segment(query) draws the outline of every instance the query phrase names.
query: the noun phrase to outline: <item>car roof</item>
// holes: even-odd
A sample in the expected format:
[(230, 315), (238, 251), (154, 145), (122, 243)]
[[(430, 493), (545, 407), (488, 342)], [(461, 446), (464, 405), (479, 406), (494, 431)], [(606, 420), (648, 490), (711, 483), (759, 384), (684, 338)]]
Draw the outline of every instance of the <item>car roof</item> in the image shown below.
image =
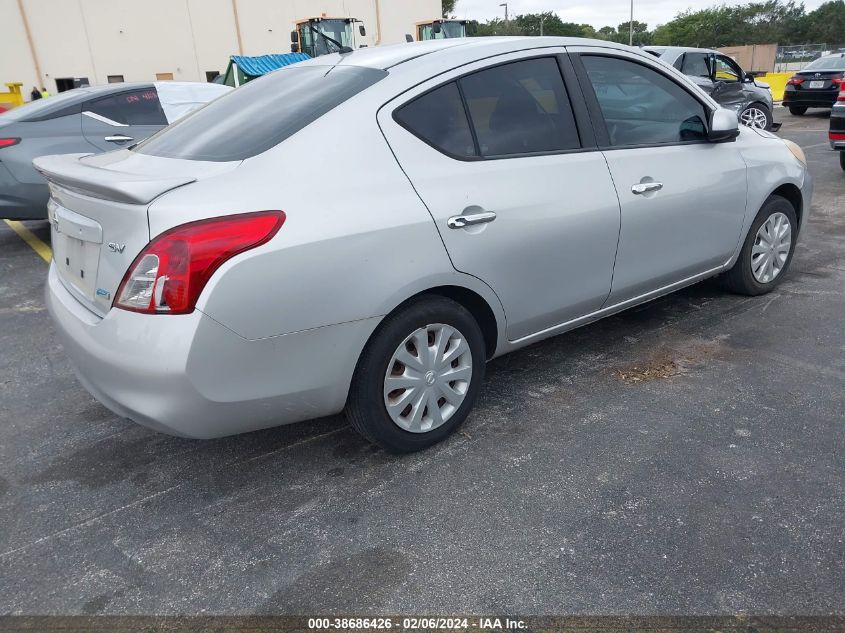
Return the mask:
[(690, 47), (666, 46), (645, 46), (642, 50), (658, 52), (662, 54), (669, 52), (680, 53), (690, 52), (711, 53), (719, 54), (721, 52), (713, 49)]
[(463, 51), (476, 51), (481, 58), (488, 49), (497, 53), (546, 46), (578, 46), (593, 45), (612, 48), (627, 49), (631, 47), (602, 40), (568, 37), (481, 37), (446, 39), (424, 41), (357, 49), (349, 53), (340, 54), (336, 53), (316, 58), (299, 64), (332, 65), (351, 65), (367, 67), (382, 70), (387, 70), (409, 61), (459, 48)]

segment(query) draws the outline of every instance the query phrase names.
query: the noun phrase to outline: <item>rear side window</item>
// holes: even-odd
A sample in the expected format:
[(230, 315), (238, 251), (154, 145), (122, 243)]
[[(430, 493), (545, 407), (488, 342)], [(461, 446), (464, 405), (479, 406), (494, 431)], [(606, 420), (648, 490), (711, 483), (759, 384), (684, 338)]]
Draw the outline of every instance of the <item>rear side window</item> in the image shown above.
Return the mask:
[(167, 121), (160, 104), (158, 92), (151, 86), (147, 89), (115, 94), (101, 98), (85, 104), (84, 109), (113, 121), (126, 125), (166, 125)]
[(704, 53), (686, 53), (683, 57), (683, 64), (681, 70), (685, 75), (697, 77), (708, 78), (711, 76), (709, 64), (709, 56)]
[(394, 115), (397, 122), (429, 144), (444, 153), (458, 157), (473, 157), (477, 155), (465, 110), (456, 83), (451, 82), (425, 94), (399, 109)]
[(505, 64), (473, 73), (424, 94), (397, 110), (393, 117), (404, 127), (440, 151), (457, 158), (478, 157), (498, 157), (567, 150), (581, 147), (570, 103), (556, 59), (552, 58), (539, 58)]
[(580, 143), (572, 111), (557, 61), (553, 58), (540, 58), (501, 65), (463, 77), (460, 81), (482, 157), (557, 151), (578, 148)]
[(581, 59), (593, 88), (606, 125), (611, 146), (666, 144), (706, 139), (707, 114), (704, 105), (679, 85), (664, 75), (641, 64), (614, 57), (584, 55)]
[(204, 161), (238, 161), (257, 155), (275, 146), (351, 97), (369, 87), (387, 75), (387, 71), (353, 66), (290, 66), (250, 82), (222, 96), (154, 135), (134, 148), (139, 153), (163, 157)]

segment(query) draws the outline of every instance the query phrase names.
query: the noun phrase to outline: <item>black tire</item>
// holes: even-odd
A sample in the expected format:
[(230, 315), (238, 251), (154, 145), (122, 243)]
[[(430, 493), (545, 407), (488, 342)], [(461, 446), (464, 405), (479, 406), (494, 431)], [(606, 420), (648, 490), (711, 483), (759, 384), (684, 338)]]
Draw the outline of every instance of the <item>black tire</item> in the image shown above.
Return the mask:
[[(483, 381), (486, 362), (485, 342), (481, 329), (470, 312), (453, 300), (438, 296), (423, 296), (408, 303), (386, 318), (372, 335), (359, 360), (351, 385), (346, 407), (346, 414), (353, 428), (366, 439), (392, 453), (408, 453), (424, 449), (444, 439), (456, 430), (468, 415), (474, 404)], [(472, 373), (463, 401), (449, 418), (440, 426), (426, 432), (416, 433), (407, 431), (394, 422), (387, 410), (383, 393), (385, 376), (394, 353), (404, 340), (418, 329), (438, 322), (455, 328), (462, 334), (468, 345), (472, 356)]]
[(804, 115), (807, 111), (809, 107), (803, 106), (790, 106), (789, 111), (792, 115), (799, 116)]
[(765, 114), (766, 118), (765, 130), (770, 131), (774, 123), (772, 111), (763, 103), (756, 102), (748, 105), (742, 112), (739, 117), (747, 110), (753, 107)]
[[(753, 296), (769, 293), (781, 283), (788, 271), (794, 253), (798, 235), (798, 225), (796, 211), (790, 202), (781, 196), (772, 195), (765, 202), (755, 218), (744, 241), (740, 255), (732, 268), (719, 278), (726, 289), (734, 293)], [(758, 230), (767, 219), (777, 211), (787, 216), (791, 227), (791, 241), (789, 253), (780, 273), (767, 283), (761, 283), (754, 276), (752, 272), (752, 251)]]
[(840, 166), (844, 171), (845, 169), (845, 151), (839, 151), (839, 158)]

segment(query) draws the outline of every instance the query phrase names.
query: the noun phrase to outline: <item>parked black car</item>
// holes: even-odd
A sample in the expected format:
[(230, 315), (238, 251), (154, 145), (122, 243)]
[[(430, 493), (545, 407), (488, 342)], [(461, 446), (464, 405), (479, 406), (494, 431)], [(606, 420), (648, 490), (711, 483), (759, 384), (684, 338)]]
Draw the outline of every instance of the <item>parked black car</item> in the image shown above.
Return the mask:
[(836, 102), (842, 86), (845, 81), (845, 53), (838, 53), (820, 58), (812, 62), (788, 80), (784, 94), (783, 105), (789, 108), (790, 113), (794, 115), (803, 115), (809, 107), (832, 108)]

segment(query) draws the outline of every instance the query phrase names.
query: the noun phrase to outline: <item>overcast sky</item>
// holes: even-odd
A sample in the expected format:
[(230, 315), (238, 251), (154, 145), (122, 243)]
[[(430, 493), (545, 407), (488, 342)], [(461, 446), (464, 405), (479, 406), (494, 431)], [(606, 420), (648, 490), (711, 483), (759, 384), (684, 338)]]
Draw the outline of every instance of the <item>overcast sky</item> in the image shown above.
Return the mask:
[[(557, 12), (563, 21), (589, 24), (596, 28), (608, 25), (615, 26), (629, 20), (630, 0), (509, 0), (508, 5), (509, 15), (550, 11)], [(720, 4), (741, 4), (745, 2), (710, 0), (634, 0), (634, 19), (648, 24), (650, 28), (669, 21), (678, 13), (688, 8), (701, 9)], [(473, 19), (484, 21), (491, 18), (504, 16), (504, 8), (498, 6), (505, 0), (457, 0), (456, 13), (460, 18)], [(825, 0), (805, 0), (804, 4), (808, 11), (817, 8)]]

